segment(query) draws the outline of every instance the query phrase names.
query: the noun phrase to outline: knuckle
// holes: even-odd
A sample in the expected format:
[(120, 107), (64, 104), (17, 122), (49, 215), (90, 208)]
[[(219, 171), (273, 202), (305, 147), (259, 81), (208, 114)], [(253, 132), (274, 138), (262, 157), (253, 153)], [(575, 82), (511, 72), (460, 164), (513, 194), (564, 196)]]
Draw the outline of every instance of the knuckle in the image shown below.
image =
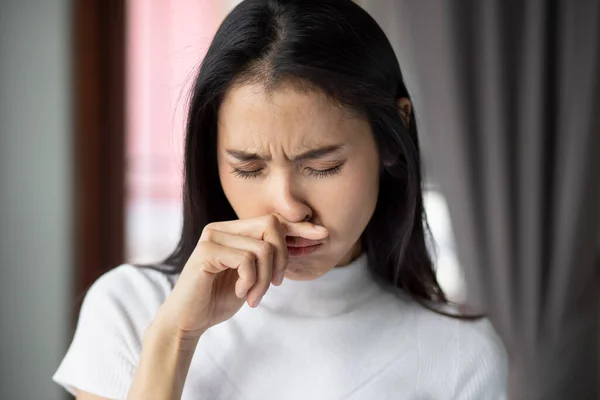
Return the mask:
[(214, 239), (214, 235), (215, 231), (207, 226), (203, 229), (201, 237), (201, 241), (211, 241)]
[(284, 232), (283, 227), (280, 222), (278, 218), (273, 214), (266, 215), (265, 225), (265, 229), (264, 236), (269, 237), (275, 240), (283, 236)]
[(244, 251), (242, 255), (243, 261), (245, 263), (252, 265), (254, 265), (255, 257), (255, 256), (252, 252), (248, 251)]
[(266, 225), (268, 229), (274, 230), (278, 231), (280, 227), (279, 219), (273, 214), (270, 214), (266, 216)]
[(208, 223), (203, 229), (201, 235), (201, 239), (207, 237), (205, 236), (210, 234), (210, 232), (214, 232), (215, 228), (215, 224), (213, 223)]
[(273, 255), (274, 251), (273, 245), (267, 241), (263, 241), (260, 245), (259, 250), (259, 255), (262, 257), (269, 257)]

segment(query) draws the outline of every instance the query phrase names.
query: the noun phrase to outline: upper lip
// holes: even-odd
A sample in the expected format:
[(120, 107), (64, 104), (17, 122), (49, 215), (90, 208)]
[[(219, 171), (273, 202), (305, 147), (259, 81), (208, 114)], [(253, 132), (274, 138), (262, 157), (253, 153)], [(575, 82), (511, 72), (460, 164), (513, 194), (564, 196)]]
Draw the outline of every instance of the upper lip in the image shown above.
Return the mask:
[(293, 237), (287, 236), (286, 238), (286, 242), (288, 247), (307, 247), (317, 245), (323, 243), (323, 240), (313, 240), (307, 239), (300, 237)]

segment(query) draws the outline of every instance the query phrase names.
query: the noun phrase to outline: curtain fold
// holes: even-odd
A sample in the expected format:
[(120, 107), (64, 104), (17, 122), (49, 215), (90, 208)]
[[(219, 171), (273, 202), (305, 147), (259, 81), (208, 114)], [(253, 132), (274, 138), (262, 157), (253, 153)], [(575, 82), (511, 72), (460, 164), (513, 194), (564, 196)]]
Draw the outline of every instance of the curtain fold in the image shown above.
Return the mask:
[(411, 95), (428, 163), (448, 202), (459, 257), (465, 271), (470, 301), (484, 309), (505, 343), (510, 356), (509, 399), (599, 399), (599, 321), (600, 144), (600, 0), (551, 1), (476, 0), (405, 0), (392, 2), (367, 0), (361, 3), (381, 24), (395, 47)]

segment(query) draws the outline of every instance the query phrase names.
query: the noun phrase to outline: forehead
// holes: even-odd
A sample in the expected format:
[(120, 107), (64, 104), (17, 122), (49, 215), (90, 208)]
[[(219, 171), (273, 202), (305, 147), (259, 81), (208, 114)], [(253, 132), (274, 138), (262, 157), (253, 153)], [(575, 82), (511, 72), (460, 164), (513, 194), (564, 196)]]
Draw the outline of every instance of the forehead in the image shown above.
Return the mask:
[(219, 141), (225, 145), (257, 150), (268, 148), (276, 144), (287, 150), (295, 150), (336, 143), (351, 143), (358, 135), (362, 135), (369, 129), (367, 121), (361, 116), (334, 102), (322, 92), (317, 90), (301, 90), (291, 85), (283, 85), (268, 91), (260, 84), (248, 84), (234, 87), (228, 91), (219, 111), (218, 123)]

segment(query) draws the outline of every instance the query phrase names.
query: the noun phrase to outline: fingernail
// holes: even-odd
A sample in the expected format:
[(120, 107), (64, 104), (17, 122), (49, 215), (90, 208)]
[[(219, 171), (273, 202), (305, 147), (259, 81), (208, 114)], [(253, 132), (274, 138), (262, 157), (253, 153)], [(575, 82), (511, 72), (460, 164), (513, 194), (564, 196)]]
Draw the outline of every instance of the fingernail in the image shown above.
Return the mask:
[(324, 227), (319, 225), (313, 225), (315, 229), (319, 230), (320, 231), (325, 231), (328, 230)]
[(262, 296), (255, 302), (254, 307), (254, 308), (258, 307), (258, 306), (260, 303), (262, 299)]

